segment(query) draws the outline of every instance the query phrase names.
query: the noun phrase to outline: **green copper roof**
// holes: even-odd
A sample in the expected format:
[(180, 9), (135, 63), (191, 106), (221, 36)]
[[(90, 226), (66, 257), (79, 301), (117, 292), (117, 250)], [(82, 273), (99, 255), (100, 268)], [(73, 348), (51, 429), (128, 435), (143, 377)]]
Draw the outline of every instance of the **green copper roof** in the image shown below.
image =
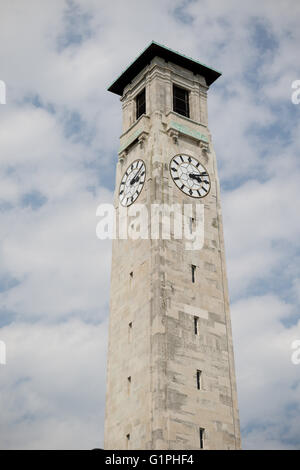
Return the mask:
[(222, 73), (209, 67), (193, 59), (164, 46), (152, 41), (142, 52), (110, 86), (107, 90), (122, 96), (125, 87), (156, 55), (163, 58), (167, 61), (174, 63), (205, 77), (207, 85), (210, 86)]

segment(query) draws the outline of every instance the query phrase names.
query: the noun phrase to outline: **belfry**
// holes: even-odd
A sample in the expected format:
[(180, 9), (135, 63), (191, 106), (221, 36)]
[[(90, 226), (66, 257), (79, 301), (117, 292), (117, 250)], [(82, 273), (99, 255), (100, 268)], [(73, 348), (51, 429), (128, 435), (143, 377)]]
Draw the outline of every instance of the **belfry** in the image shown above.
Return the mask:
[[(116, 213), (128, 215), (137, 204), (150, 213), (153, 205), (160, 207), (174, 207), (191, 233), (202, 224), (204, 242), (198, 247), (178, 235), (178, 227), (173, 224), (169, 236), (149, 237), (114, 239), (112, 250), (111, 290), (104, 449), (165, 449), (169, 450), (200, 449), (239, 449), (241, 445), (228, 290), (226, 272), (220, 195), (216, 159), (207, 122), (207, 91), (221, 73), (179, 53), (152, 42), (110, 86), (109, 91), (122, 97), (123, 125), (117, 164), (114, 203)], [(185, 212), (184, 207), (191, 207), (191, 213)], [(176, 213), (169, 216), (174, 221)]]

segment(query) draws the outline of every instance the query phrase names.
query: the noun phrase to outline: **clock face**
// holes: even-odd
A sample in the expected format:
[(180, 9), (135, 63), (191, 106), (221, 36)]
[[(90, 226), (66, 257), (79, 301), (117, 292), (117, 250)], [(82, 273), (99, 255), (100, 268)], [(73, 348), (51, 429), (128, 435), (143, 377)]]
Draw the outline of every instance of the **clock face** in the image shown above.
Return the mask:
[(203, 198), (209, 193), (211, 184), (210, 183), (210, 179), (207, 171), (203, 165), (196, 159), (187, 155), (175, 155), (170, 162), (170, 172), (173, 180), (176, 185), (182, 192), (191, 197), (198, 198)]
[(133, 162), (127, 169), (124, 174), (121, 181), (119, 191), (119, 199), (122, 206), (127, 207), (134, 203), (138, 197), (142, 190), (145, 181), (146, 169), (143, 160), (139, 159)]

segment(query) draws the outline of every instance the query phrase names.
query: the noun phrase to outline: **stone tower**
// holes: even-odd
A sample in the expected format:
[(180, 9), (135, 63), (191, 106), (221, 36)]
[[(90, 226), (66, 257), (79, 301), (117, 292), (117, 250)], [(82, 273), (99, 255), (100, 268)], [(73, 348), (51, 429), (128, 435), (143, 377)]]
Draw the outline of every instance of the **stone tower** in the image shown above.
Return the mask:
[[(207, 123), (207, 89), (222, 74), (202, 64), (156, 43), (152, 42), (110, 87), (109, 91), (121, 96), (123, 112), (123, 125), (117, 167), (114, 205), (118, 220), (139, 204), (150, 214), (152, 207), (174, 206), (178, 214), (185, 204), (193, 210), (189, 217), (182, 209), (182, 218), (191, 232), (201, 230), (198, 216), (202, 221), (204, 240), (202, 245), (195, 248), (182, 237), (174, 235), (179, 225), (171, 225), (171, 237), (151, 236), (153, 220), (149, 215), (148, 223), (149, 235), (135, 239), (117, 237), (113, 240), (109, 339), (107, 373), (105, 435), (104, 448), (109, 449), (240, 449), (239, 419), (224, 248), (220, 195), (215, 155)], [(128, 218), (128, 228), (134, 219)], [(196, 205), (204, 211), (197, 212)]]

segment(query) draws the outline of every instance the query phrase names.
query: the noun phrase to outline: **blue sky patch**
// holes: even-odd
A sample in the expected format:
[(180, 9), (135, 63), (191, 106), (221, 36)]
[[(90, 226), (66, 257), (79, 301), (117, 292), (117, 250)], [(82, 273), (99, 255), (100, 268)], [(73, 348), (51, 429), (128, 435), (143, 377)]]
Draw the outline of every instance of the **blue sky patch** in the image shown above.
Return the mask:
[(22, 198), (21, 203), (22, 207), (26, 208), (29, 207), (33, 210), (37, 210), (41, 208), (42, 206), (46, 204), (47, 200), (47, 197), (45, 196), (40, 192), (36, 190), (34, 190), (30, 192), (23, 195)]

